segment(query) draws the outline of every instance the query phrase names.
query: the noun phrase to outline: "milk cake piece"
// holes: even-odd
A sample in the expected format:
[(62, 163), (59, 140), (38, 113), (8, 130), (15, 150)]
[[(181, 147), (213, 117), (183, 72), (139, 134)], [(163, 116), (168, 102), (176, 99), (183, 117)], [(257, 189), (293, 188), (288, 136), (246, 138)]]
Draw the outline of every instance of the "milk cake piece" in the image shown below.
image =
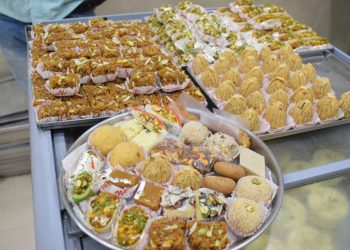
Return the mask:
[(242, 165), (246, 170), (249, 174), (257, 175), (265, 178), (265, 157), (247, 148), (241, 147), (240, 148), (240, 165)]

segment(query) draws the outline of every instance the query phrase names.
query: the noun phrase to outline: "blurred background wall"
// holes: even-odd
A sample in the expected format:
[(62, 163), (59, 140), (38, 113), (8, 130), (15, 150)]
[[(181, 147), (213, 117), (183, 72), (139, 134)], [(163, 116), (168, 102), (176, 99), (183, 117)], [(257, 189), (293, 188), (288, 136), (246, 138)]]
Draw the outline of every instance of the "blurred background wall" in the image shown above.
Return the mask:
[[(284, 8), (293, 16), (298, 20), (307, 24), (313, 28), (317, 32), (321, 35), (326, 37), (335, 45), (347, 53), (350, 53), (350, 16), (348, 13), (350, 9), (350, 0), (271, 0), (267, 1), (259, 0), (256, 0), (257, 5), (266, 2), (270, 2), (275, 4)], [(136, 12), (149, 11), (164, 4), (176, 4), (181, 1), (169, 0), (162, 1), (156, 0), (151, 1), (129, 0), (108, 0), (96, 8), (96, 15), (107, 15), (125, 12)], [(193, 0), (192, 2), (199, 4), (206, 7), (212, 7), (227, 6), (231, 1), (218, 0), (214, 1), (204, 0)]]

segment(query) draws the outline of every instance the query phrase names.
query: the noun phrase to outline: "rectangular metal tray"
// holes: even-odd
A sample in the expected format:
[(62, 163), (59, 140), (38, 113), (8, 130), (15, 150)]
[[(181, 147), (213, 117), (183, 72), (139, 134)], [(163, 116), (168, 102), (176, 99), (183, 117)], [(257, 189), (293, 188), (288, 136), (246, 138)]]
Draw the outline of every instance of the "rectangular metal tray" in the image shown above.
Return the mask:
[[(51, 21), (46, 21), (42, 24), (59, 23), (66, 23), (83, 22), (87, 21), (92, 18), (97, 18), (99, 17), (107, 19), (116, 21), (141, 20), (147, 16), (151, 15), (151, 12), (140, 12), (136, 13), (129, 13), (117, 15), (98, 16), (77, 18), (64, 19)], [(37, 121), (37, 126), (43, 129), (59, 129), (75, 127), (86, 126), (90, 126), (96, 124), (101, 121), (111, 116), (105, 116), (103, 117), (98, 117), (83, 119), (77, 119), (71, 120), (50, 122), (44, 123), (38, 123)], [(33, 97), (32, 90), (32, 84), (31, 79), (28, 73), (29, 95), (31, 101)], [(28, 25), (26, 28), (26, 35), (27, 45), (31, 38), (30, 32), (32, 26)], [(29, 45), (26, 52), (29, 54)], [(29, 61), (28, 64), (29, 66)], [(34, 107), (29, 107), (32, 108)]]
[[(335, 49), (312, 51), (299, 53), (304, 63), (312, 63), (316, 70), (319, 75), (330, 78), (333, 88), (338, 99), (340, 98), (341, 94), (347, 91), (350, 91), (350, 57), (343, 52), (336, 48)], [(326, 128), (345, 124), (350, 123), (350, 119), (344, 119), (340, 120), (334, 121), (324, 124), (320, 124), (304, 128), (294, 128), (286, 131), (267, 134), (259, 135), (262, 140), (268, 140), (292, 135)], [(187, 67), (186, 71), (191, 77), (194, 82), (202, 91), (208, 100), (209, 108), (210, 109), (218, 108), (214, 101), (210, 98), (205, 88), (201, 84), (197, 82), (194, 76)]]

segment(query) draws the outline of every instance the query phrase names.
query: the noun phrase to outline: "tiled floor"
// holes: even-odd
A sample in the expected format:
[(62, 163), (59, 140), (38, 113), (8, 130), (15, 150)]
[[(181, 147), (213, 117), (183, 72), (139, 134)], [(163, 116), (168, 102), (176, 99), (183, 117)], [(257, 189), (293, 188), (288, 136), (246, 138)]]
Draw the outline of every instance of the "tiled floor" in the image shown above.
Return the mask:
[(35, 249), (35, 244), (34, 223), (33, 214), (32, 191), (31, 175), (24, 175), (13, 177), (0, 179), (0, 195), (1, 199), (0, 206), (0, 249), (13, 250), (24, 249), (28, 250)]

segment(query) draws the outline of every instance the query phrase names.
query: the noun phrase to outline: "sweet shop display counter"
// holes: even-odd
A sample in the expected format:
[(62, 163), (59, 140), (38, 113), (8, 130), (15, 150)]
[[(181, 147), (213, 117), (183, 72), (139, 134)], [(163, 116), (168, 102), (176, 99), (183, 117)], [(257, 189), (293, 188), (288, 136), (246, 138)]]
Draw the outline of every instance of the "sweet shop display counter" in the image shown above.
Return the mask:
[[(266, 134), (261, 137), (274, 154), (283, 169), (285, 194), (281, 210), (276, 219), (260, 237), (248, 245), (245, 249), (347, 249), (350, 243), (348, 234), (350, 227), (350, 132), (349, 119), (342, 117), (333, 117), (332, 123), (316, 124), (317, 128), (310, 129), (288, 130), (281, 134)], [(81, 103), (91, 108), (95, 105), (96, 93), (88, 91), (88, 87), (101, 89), (97, 93), (102, 95), (99, 100), (105, 109), (109, 98), (113, 96), (112, 89), (120, 91), (113, 98), (121, 96), (119, 81), (104, 83), (97, 87), (95, 82), (86, 84), (76, 96), (77, 100), (59, 96), (54, 97), (48, 96), (44, 88), (47, 84), (46, 79), (51, 77), (34, 74), (37, 64), (32, 79), (29, 96), (29, 106), (39, 104), (29, 110), (29, 118), (34, 210), (36, 245), (37, 249), (51, 249), (55, 250), (70, 249), (108, 249), (81, 231), (68, 214), (59, 193), (59, 176), (62, 166), (62, 160), (75, 141), (97, 121), (117, 113), (122, 110), (106, 114), (105, 110), (98, 116), (88, 109), (87, 116), (81, 115)], [(306, 26), (298, 25), (290, 26), (290, 22), (295, 22), (288, 15), (283, 14), (277, 24), (304, 30), (302, 34), (317, 37), (312, 39), (302, 38), (296, 33), (287, 39), (288, 45), (293, 46), (294, 52), (305, 52), (296, 59), (305, 63), (312, 63), (319, 74), (329, 77), (334, 85), (333, 98), (339, 98), (342, 93), (350, 89), (348, 85), (350, 57), (330, 45), (326, 39), (319, 37)], [(111, 24), (113, 29), (120, 29), (118, 20), (139, 20), (152, 14), (151, 13), (129, 14), (108, 17), (106, 20), (96, 19), (87, 25), (81, 23), (74, 25), (70, 23), (70, 28), (90, 28), (87, 26)], [(136, 106), (142, 106), (159, 99), (162, 104), (167, 103), (171, 95), (178, 97), (178, 92), (171, 94), (166, 91), (156, 93), (152, 100), (149, 95), (140, 95), (136, 92), (121, 101), (111, 99), (116, 109), (118, 104), (137, 99)], [(198, 6), (194, 6), (192, 11), (185, 3), (177, 8), (181, 16), (212, 20), (208, 23), (215, 27), (220, 22)], [(179, 83), (179, 76), (183, 76), (180, 67), (194, 59), (187, 55), (188, 49), (183, 48), (178, 55), (172, 55), (176, 60), (176, 65), (166, 57), (167, 68), (179, 70), (175, 83)], [(41, 42), (39, 35), (33, 44), (38, 47), (36, 52), (32, 47), (31, 54), (32, 58), (44, 56), (47, 63), (51, 62), (51, 57), (58, 56), (48, 48), (41, 48), (43, 42), (49, 42), (56, 46), (46, 35)], [(241, 18), (245, 9), (252, 10), (250, 14), (254, 14), (257, 7), (251, 6), (230, 6), (231, 9), (221, 8), (218, 14), (226, 21), (228, 17)], [(167, 16), (176, 13), (167, 7), (158, 9), (149, 20), (157, 28), (164, 29), (159, 20), (167, 24)], [(258, 49), (261, 44), (268, 44), (273, 51), (285, 44), (280, 41), (255, 39), (254, 43)], [(48, 116), (46, 120), (55, 123), (42, 129), (36, 112), (41, 109)], [(203, 103), (204, 96), (200, 92), (197, 86), (191, 84), (187, 89), (188, 93)], [(153, 75), (161, 76), (162, 60), (154, 60), (153, 68), (143, 67), (146, 73), (152, 68)], [(175, 40), (170, 43), (173, 37), (164, 36), (162, 40), (169, 42), (160, 44), (162, 53), (164, 48), (170, 49), (165, 44), (178, 44)], [(73, 117), (66, 117), (66, 113), (57, 112), (57, 107), (63, 107), (63, 111), (73, 110)], [(201, 36), (195, 33), (188, 42), (194, 42), (199, 37), (211, 40), (212, 36)], [(76, 39), (71, 31), (61, 30), (63, 35), (70, 39)], [(46, 34), (46, 30), (41, 26), (37, 26), (35, 34)], [(226, 26), (224, 34), (227, 38), (226, 43), (232, 42), (228, 35), (237, 31), (232, 30), (228, 33)], [(247, 48), (237, 46), (235, 38), (234, 43), (229, 46), (236, 51)], [(266, 7), (263, 11), (283, 11), (277, 8)], [(246, 25), (257, 37), (261, 32), (254, 32), (253, 25)], [(135, 69), (121, 73), (138, 75)], [(133, 30), (128, 22), (124, 28), (129, 32)], [(63, 29), (60, 25), (53, 25), (48, 29)], [(187, 19), (175, 20), (186, 26)], [(322, 49), (322, 52), (310, 52), (309, 49)], [(134, 48), (130, 51), (141, 51), (145, 53), (144, 49)], [(88, 34), (94, 36), (94, 32), (99, 30), (102, 26)], [(295, 43), (296, 39), (301, 39), (303, 44)], [(120, 74), (113, 69), (114, 78)], [(261, 13), (261, 18), (272, 17)], [(73, 58), (74, 65), (77, 60), (74, 53)], [(86, 50), (78, 47), (79, 53)], [(119, 58), (123, 62), (131, 59)], [(272, 34), (263, 32), (264, 37)], [(259, 18), (254, 18), (254, 26)], [(283, 29), (277, 32), (290, 32)], [(72, 102), (80, 104), (73, 107)], [(122, 46), (122, 52), (128, 50)], [(246, 22), (253, 18), (248, 16)], [(71, 22), (85, 21), (79, 19)], [(33, 65), (39, 61), (32, 60)], [(201, 41), (208, 45), (209, 41)], [(108, 48), (104, 53), (109, 54)], [(86, 77), (93, 77), (90, 73)], [(232, 14), (231, 10), (238, 12)], [(243, 3), (247, 1), (236, 1)]]
[[(277, 249), (285, 249), (286, 245), (301, 249), (307, 245), (307, 249), (342, 249), (350, 243), (346, 234), (350, 226), (349, 216), (350, 158), (349, 135), (350, 124), (282, 138), (265, 141), (278, 159), (285, 174), (284, 179), (286, 193), (281, 211), (267, 232), (251, 245), (259, 244), (259, 248), (252, 249), (265, 249), (261, 246), (273, 245)], [(61, 130), (51, 130), (44, 131), (36, 127), (34, 115), (30, 110), (30, 125), (34, 208), (37, 249), (104, 249), (102, 245), (87, 236), (75, 225), (66, 212), (60, 199), (57, 180), (61, 166), (61, 162), (72, 143), (89, 127), (84, 127)], [(279, 248), (277, 244), (282, 244), (283, 248)]]

